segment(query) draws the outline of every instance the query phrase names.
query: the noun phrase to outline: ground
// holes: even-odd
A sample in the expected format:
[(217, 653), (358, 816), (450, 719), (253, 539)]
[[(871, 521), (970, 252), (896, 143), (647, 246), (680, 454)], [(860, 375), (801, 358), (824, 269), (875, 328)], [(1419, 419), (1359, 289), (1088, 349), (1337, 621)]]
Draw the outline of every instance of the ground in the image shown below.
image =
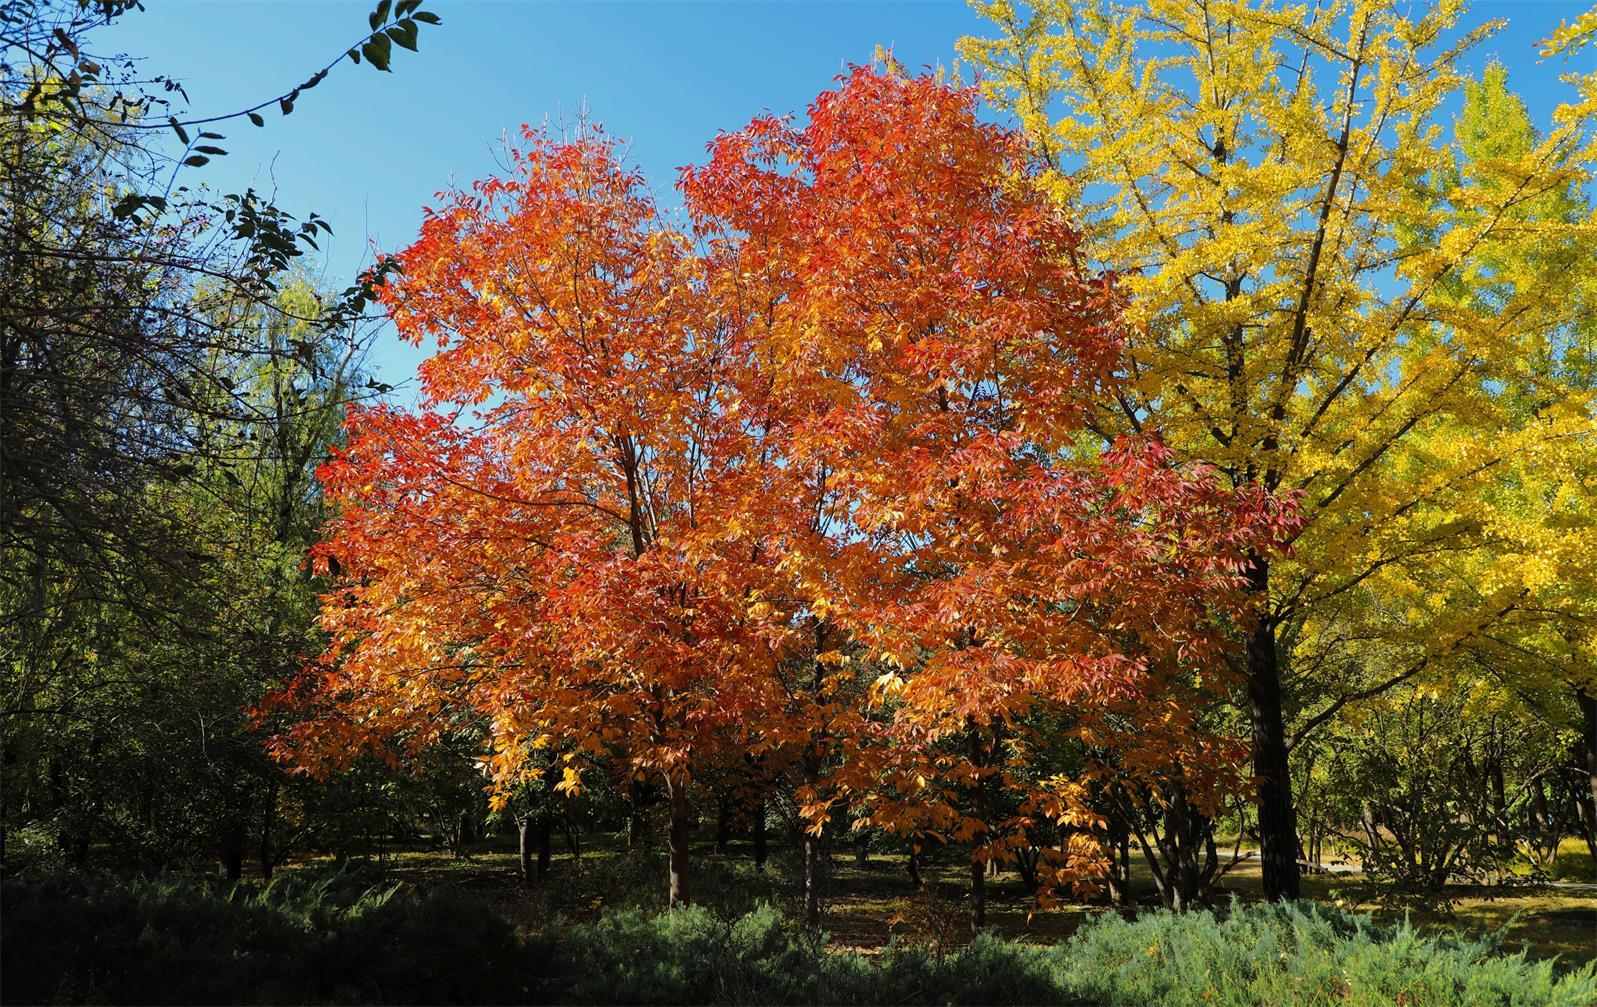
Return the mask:
[[(619, 835), (595, 834), (580, 837), (580, 858), (563, 849), (554, 856), (548, 878), (528, 889), (520, 886), (513, 838), (499, 838), (474, 846), (468, 858), (420, 849), (390, 851), (382, 857), (382, 866), (395, 880), (450, 883), (489, 898), (524, 930), (536, 930), (555, 914), (578, 919), (621, 907), (659, 908), (663, 903), (666, 876), (663, 852), (627, 852)], [(1408, 915), (1422, 929), (1450, 929), (1468, 932), (1507, 930), (1509, 948), (1525, 947), (1533, 958), (1555, 957), (1567, 964), (1597, 959), (1597, 883), (1453, 885), (1436, 897), (1415, 901), (1386, 898), (1356, 871), (1305, 876), (1304, 896), (1373, 913), (1383, 921)], [(903, 855), (873, 853), (861, 864), (851, 849), (834, 855), (823, 924), (837, 946), (873, 953), (896, 935), (911, 940), (957, 942), (967, 938), (965, 870), (952, 862), (931, 865), (923, 872), (930, 884), (918, 894), (910, 884)], [(734, 842), (721, 854), (709, 843), (694, 849), (697, 901), (735, 911), (762, 900), (789, 904), (796, 896), (794, 853), (775, 845), (767, 871), (755, 872), (746, 844)], [(988, 924), (1005, 936), (1052, 943), (1068, 935), (1089, 915), (1109, 910), (1081, 903), (1050, 912), (1029, 912), (1029, 897), (1013, 873), (989, 880)], [(1240, 864), (1225, 877), (1225, 892), (1245, 900), (1260, 897), (1257, 861)], [(1134, 869), (1133, 895), (1151, 903), (1154, 889), (1147, 873)], [(1581, 849), (1582, 866), (1565, 876), (1594, 877), (1588, 855)]]

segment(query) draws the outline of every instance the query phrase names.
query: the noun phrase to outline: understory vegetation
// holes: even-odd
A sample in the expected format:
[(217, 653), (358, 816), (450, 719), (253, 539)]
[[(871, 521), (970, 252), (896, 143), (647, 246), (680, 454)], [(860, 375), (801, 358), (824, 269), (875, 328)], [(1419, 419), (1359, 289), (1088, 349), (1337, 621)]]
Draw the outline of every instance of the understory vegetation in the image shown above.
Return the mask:
[(1378, 927), (1365, 916), (1309, 905), (1255, 904), (1184, 913), (1160, 910), (1129, 920), (1112, 913), (1088, 921), (1070, 938), (1048, 947), (985, 934), (951, 947), (894, 941), (875, 954), (830, 950), (825, 934), (806, 928), (769, 904), (724, 916), (700, 905), (666, 913), (627, 908), (584, 923), (552, 919), (525, 937), (482, 899), (455, 889), (378, 881), (365, 871), (288, 871), (266, 886), (83, 876), (7, 882), (0, 957), (6, 1003), (994, 1004), (1187, 1005), (1522, 1005), (1584, 1007), (1597, 997), (1597, 965), (1565, 969), (1506, 950), (1500, 938), (1424, 936), (1405, 923)]

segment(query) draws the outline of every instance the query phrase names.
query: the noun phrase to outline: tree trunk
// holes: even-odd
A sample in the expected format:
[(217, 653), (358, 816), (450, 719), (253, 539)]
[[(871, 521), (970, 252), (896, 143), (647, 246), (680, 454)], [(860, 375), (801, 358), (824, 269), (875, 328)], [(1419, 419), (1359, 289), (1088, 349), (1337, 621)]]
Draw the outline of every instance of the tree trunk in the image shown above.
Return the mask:
[(923, 881), (919, 868), (919, 850), (912, 845), (907, 854), (906, 869), (912, 883), (913, 888), (917, 890), (921, 889)]
[(476, 841), (474, 815), (469, 811), (464, 811), (459, 815), (458, 847), (457, 856), (468, 856), (470, 847)]
[[(971, 894), (970, 921), (973, 934), (981, 931), (985, 925), (986, 889), (986, 862), (979, 856), (982, 846), (980, 839), (973, 835), (970, 868)], [(983, 823), (982, 828), (985, 833), (985, 777), (980, 773), (985, 767), (985, 755), (979, 730), (972, 726), (969, 754), (977, 772), (972, 789), (972, 809), (974, 818)]]
[(820, 919), (820, 901), (819, 897), (820, 879), (821, 839), (806, 829), (803, 834), (804, 880), (804, 919), (810, 927), (818, 926)]
[(1597, 697), (1583, 689), (1577, 689), (1576, 695), (1582, 716), (1582, 749), (1593, 807), (1597, 809)]
[(529, 888), (533, 881), (532, 815), (517, 817), (516, 822), (518, 837), (519, 872), (522, 885)]
[(1280, 672), (1275, 625), (1269, 613), (1268, 561), (1254, 556), (1248, 571), (1249, 588), (1254, 592), (1259, 622), (1248, 634), (1246, 651), (1248, 700), (1254, 755), (1254, 773), (1257, 779), (1258, 824), (1263, 891), (1267, 900), (1296, 900), (1300, 895), (1300, 872), (1297, 859), (1298, 844), (1282, 706)]
[(552, 858), (552, 844), (553, 820), (550, 814), (546, 813), (538, 817), (537, 832), (537, 876), (541, 879), (547, 877), (549, 872)]
[(986, 864), (977, 858), (973, 852), (970, 865), (971, 903), (970, 920), (973, 933), (979, 933), (985, 925), (986, 887)]
[(768, 845), (765, 804), (763, 798), (757, 805), (754, 811), (754, 820), (752, 824), (753, 834), (753, 850), (754, 864), (757, 869), (763, 870), (766, 864), (768, 853)]
[(225, 827), (221, 845), (221, 860), (227, 881), (236, 882), (241, 879), (245, 845), (245, 832), (242, 824), (231, 822)]
[(731, 834), (731, 820), (732, 812), (730, 800), (724, 795), (719, 798), (716, 837), (716, 848), (718, 853), (725, 854), (728, 848)]
[(1129, 829), (1124, 818), (1116, 807), (1106, 815), (1110, 858), (1107, 879), (1107, 889), (1111, 904), (1124, 907), (1130, 903), (1129, 886)]
[(566, 842), (567, 848), (574, 861), (580, 861), (581, 855), (581, 849), (577, 830), (573, 828), (569, 814), (563, 814), (561, 821), (561, 830)]
[(634, 805), (629, 811), (627, 827), (626, 842), (628, 850), (635, 850), (641, 846), (643, 831), (643, 822), (640, 810)]
[(258, 857), (263, 880), (268, 882), (272, 879), (274, 864), (273, 837), (275, 823), (278, 787), (277, 780), (274, 778), (269, 781), (262, 816), (261, 831), (259, 839)]
[(1120, 881), (1118, 897), (1116, 903), (1120, 906), (1130, 906), (1133, 902), (1130, 883), (1131, 871), (1131, 852), (1129, 831), (1123, 828), (1119, 838), (1118, 847), (1118, 874)]
[(669, 907), (673, 909), (690, 902), (689, 813), (686, 781), (672, 779), (668, 777), (666, 783), (669, 811), (668, 846), (669, 874)]

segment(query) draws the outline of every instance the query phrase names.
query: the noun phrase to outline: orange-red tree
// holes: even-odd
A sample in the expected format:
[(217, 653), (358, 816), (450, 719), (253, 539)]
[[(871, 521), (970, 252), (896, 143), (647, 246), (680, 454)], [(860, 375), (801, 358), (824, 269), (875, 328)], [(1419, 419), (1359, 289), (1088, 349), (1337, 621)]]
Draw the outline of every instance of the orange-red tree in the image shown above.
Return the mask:
[[(1090, 277), (1075, 265), (1073, 229), (1029, 182), (1030, 154), (1019, 137), (978, 119), (974, 91), (860, 68), (816, 100), (803, 127), (770, 117), (714, 141), (709, 162), (680, 181), (692, 230), (670, 228), (601, 133), (564, 141), (529, 130), (505, 177), (479, 183), (431, 215), (381, 299), (404, 337), (441, 346), (423, 366), (424, 410), (356, 410), (347, 447), (322, 472), (341, 515), (315, 559), (339, 578), (323, 609), (333, 647), (294, 694), (313, 713), (279, 747), (308, 766), (374, 746), (396, 752), (428, 746), (445, 722), (476, 721), (486, 737), (485, 769), (502, 796), (532, 772), (531, 751), (561, 751), (562, 788), (581, 785), (582, 753), (604, 753), (659, 781), (669, 797), (672, 904), (687, 897), (688, 786), (696, 765), (724, 764), (727, 747), (789, 767), (814, 840), (838, 806), (881, 826), (970, 842), (978, 923), (982, 864), (1010, 855), (1040, 818), (1082, 830), (1097, 822), (1082, 781), (1012, 773), (1029, 751), (1032, 713), (1116, 701), (1160, 686), (1150, 667), (1194, 666), (1218, 640), (1245, 550), (1266, 546), (1287, 518), (1267, 495), (1223, 490), (1207, 471), (1181, 469), (1155, 441), (1097, 444), (1085, 428), (1118, 383), (1120, 302), (1112, 277)], [(1049, 887), (1102, 870), (1095, 845), (1082, 838), (1049, 858)], [(985, 799), (998, 786), (1020, 791), (999, 814)]]
[[(1021, 137), (979, 119), (974, 91), (859, 68), (811, 106), (805, 126), (768, 116), (714, 142), (709, 164), (684, 173), (683, 188), (701, 232), (737, 242), (744, 273), (757, 279), (772, 307), (764, 333), (791, 467), (820, 474), (831, 533), (796, 541), (787, 563), (799, 572), (807, 607), (885, 669), (875, 692), (892, 710), (874, 749), (861, 748), (807, 804), (816, 830), (836, 799), (857, 801), (873, 824), (972, 843), (973, 917), (981, 925), (984, 862), (1012, 856), (1038, 818), (1083, 828), (1097, 820), (1080, 781), (1054, 778), (1035, 783), (1002, 820), (987, 811), (989, 787), (1020, 784), (1009, 768), (1028, 758), (1027, 717), (1044, 709), (1094, 704), (1158, 685), (1149, 665), (1188, 667), (1211, 659), (1218, 617), (1238, 615), (1237, 575), (1248, 548), (1265, 549), (1290, 523), (1290, 514), (1264, 493), (1226, 491), (1208, 469), (1182, 470), (1155, 441), (1098, 444), (1086, 430), (1094, 409), (1114, 398), (1120, 354), (1120, 300), (1112, 277), (1086, 275), (1077, 264), (1075, 231), (1028, 178), (1036, 162)], [(1048, 856), (1048, 882), (1076, 880), (1102, 870), (1095, 843), (1084, 839)]]
[(333, 647), (304, 691), (321, 712), (280, 743), (306, 763), (376, 745), (388, 750), (426, 747), (446, 719), (465, 711), (486, 733), (485, 770), (502, 800), (530, 771), (533, 750), (563, 751), (561, 789), (581, 785), (581, 752), (614, 754), (632, 774), (654, 776), (668, 795), (672, 903), (688, 898), (688, 786), (696, 756), (739, 733), (777, 702), (771, 668), (786, 628), (755, 603), (771, 571), (765, 529), (779, 526), (795, 505), (777, 489), (767, 451), (762, 376), (754, 366), (747, 309), (729, 274), (661, 221), (638, 176), (619, 165), (613, 141), (594, 131), (568, 142), (529, 130), (506, 178), (480, 182), (428, 217), (419, 240), (399, 256), (403, 278), (385, 286), (381, 300), (404, 338), (441, 346), (420, 371), (427, 407), (415, 414), (380, 408), (351, 413), (349, 444), (321, 473), (342, 512), (315, 559), (341, 575), (323, 610)]

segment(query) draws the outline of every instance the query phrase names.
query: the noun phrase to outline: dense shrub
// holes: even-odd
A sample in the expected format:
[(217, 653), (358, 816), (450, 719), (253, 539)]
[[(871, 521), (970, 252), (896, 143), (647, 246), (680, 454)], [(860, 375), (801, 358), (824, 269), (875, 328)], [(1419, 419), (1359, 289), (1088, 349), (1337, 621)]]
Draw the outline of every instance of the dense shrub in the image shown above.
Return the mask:
[(337, 1003), (510, 1003), (524, 1000), (523, 957), (513, 928), (481, 900), (447, 887), (422, 891), (398, 887), (366, 892), (314, 945), (311, 964), (312, 986), (319, 997)]
[(926, 946), (891, 944), (874, 961), (854, 955), (836, 962), (830, 973), (829, 1002), (868, 1005), (889, 1004), (937, 1005), (942, 1004), (1053, 1004), (1078, 1003), (1080, 998), (1060, 986), (1047, 958), (1047, 949), (982, 934), (968, 945), (939, 954)]
[(483, 901), (454, 890), (384, 886), (361, 874), (297, 872), (262, 890), (170, 881), (61, 877), (6, 883), (0, 917), (0, 999), (7, 1003), (167, 1003), (960, 1004), (1231, 1005), (1477, 1005), (1581, 1007), (1597, 1002), (1597, 970), (1590, 963), (1559, 978), (1550, 964), (1503, 952), (1500, 940), (1423, 937), (1408, 926), (1376, 927), (1365, 917), (1309, 906), (1259, 905), (1184, 914), (1158, 912), (1130, 921), (1110, 913), (1086, 924), (1069, 940), (1049, 949), (985, 936), (945, 954), (924, 946), (892, 944), (876, 957), (828, 951), (823, 936), (800, 927), (769, 904), (730, 919), (702, 906), (662, 915), (639, 909), (616, 911), (589, 923), (553, 923), (524, 942)]
[(522, 999), (521, 959), (512, 927), (484, 903), (453, 891), (372, 887), (369, 877), (355, 872), (306, 872), (290, 875), (262, 890), (221, 888), (190, 881), (60, 876), (7, 883), (0, 899), (0, 999), (7, 1003), (271, 1003), (338, 1002), (387, 1003), (508, 1002)]
[(1323, 1004), (1464, 1007), (1468, 1005), (1521, 1005), (1585, 1007), (1597, 1002), (1597, 973), (1590, 964), (1556, 981), (1552, 962), (1530, 963), (1523, 954), (1504, 954), (1500, 938), (1421, 937), (1407, 922), (1382, 929), (1365, 917), (1310, 905), (1232, 905), (1229, 911), (1179, 914), (1162, 912), (1130, 921), (1114, 915), (1101, 916), (1051, 952), (1061, 983), (1090, 1003), (1112, 1005), (1302, 1005)]
[(713, 1002), (814, 1003), (824, 996), (818, 981), (826, 954), (820, 937), (804, 932), (767, 905), (729, 922), (702, 907), (692, 906), (670, 914), (652, 915), (632, 909), (572, 928), (552, 928), (549, 934), (532, 941), (528, 951), (534, 960), (563, 963), (563, 971), (549, 976), (537, 995), (546, 1002), (637, 1004), (709, 1003)]

